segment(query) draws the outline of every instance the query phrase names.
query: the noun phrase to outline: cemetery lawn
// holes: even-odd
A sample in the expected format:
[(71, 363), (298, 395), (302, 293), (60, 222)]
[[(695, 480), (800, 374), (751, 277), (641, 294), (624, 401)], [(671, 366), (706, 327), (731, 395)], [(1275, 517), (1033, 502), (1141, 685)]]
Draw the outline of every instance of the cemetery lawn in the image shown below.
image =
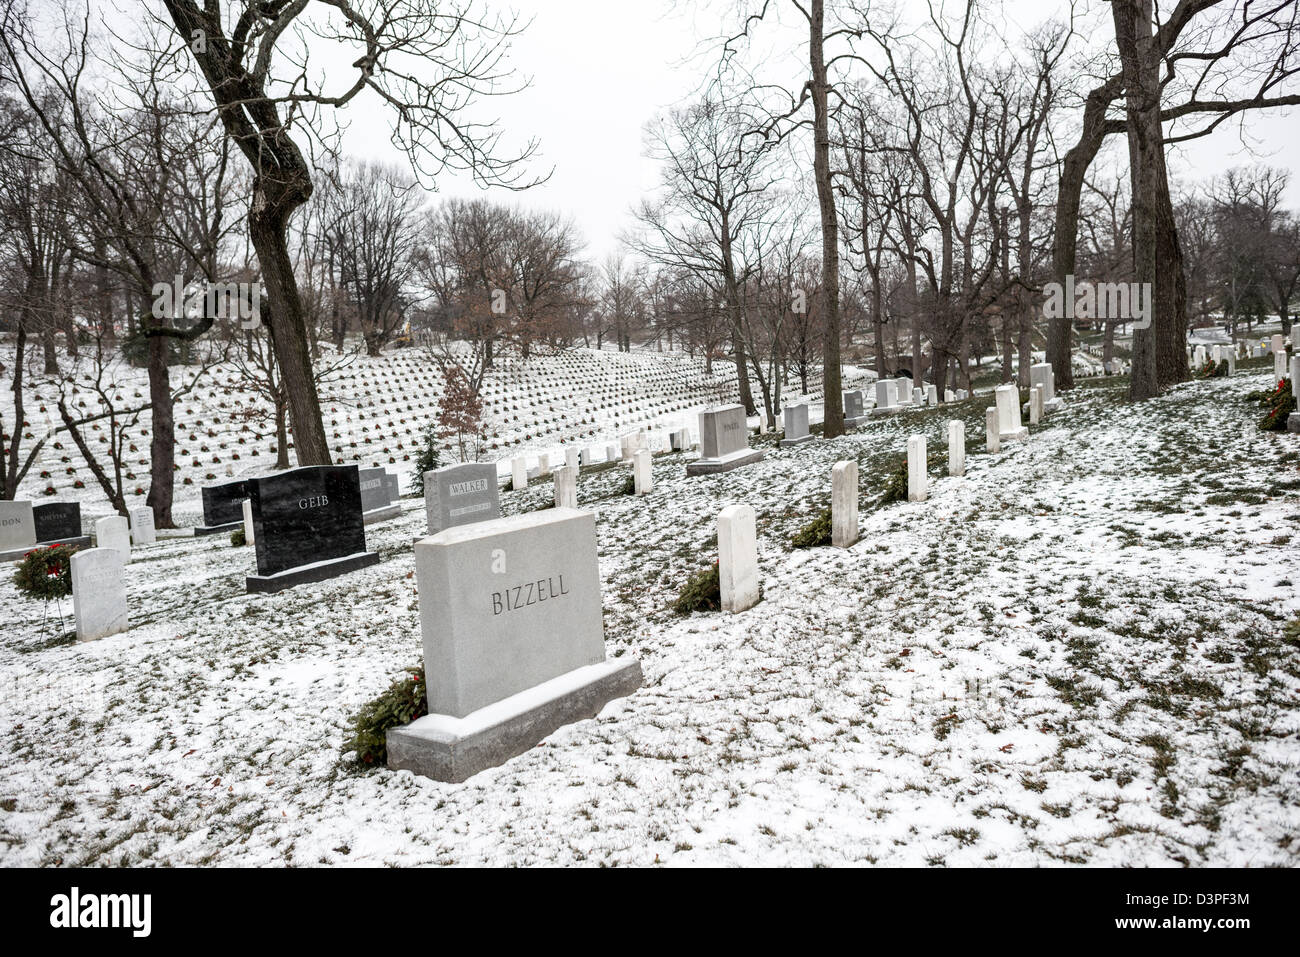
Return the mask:
[[(578, 479), (579, 506), (597, 508), (607, 653), (640, 658), (646, 686), (508, 763), (454, 786), (382, 769), (356, 773), (340, 753), (349, 717), (421, 657), (411, 541), (424, 532), (423, 502), (404, 498), (402, 518), (366, 529), (379, 566), (275, 595), (244, 595), (253, 550), (233, 548), (225, 536), (164, 542), (138, 551), (128, 569), (132, 630), (79, 646), (6, 580), (0, 584), (6, 758), (0, 771), (0, 865), (749, 864), (1291, 866), (1300, 858), (1300, 635), (1285, 628), (1300, 611), (1300, 436), (1259, 432), (1246, 392), (1268, 386), (1270, 374), (1256, 371), (1184, 386), (1136, 407), (1124, 401), (1124, 379), (1085, 380), (1023, 445), (984, 452), (984, 410), (992, 397), (874, 420), (848, 436), (781, 449), (765, 438), (766, 461), (721, 475), (685, 478), (682, 453), (654, 457), (655, 491), (641, 498), (620, 494), (631, 466), (595, 468)], [(688, 575), (713, 561), (716, 512), (729, 502), (749, 502), (757, 509), (763, 602), (743, 614), (676, 616), (668, 609)], [(942, 451), (949, 417), (967, 422), (967, 477), (950, 479), (932, 467), (930, 501), (872, 506), (916, 431)], [(829, 503), (832, 463), (857, 457), (862, 481), (862, 539), (853, 549), (790, 549), (789, 539)], [(547, 481), (501, 496), (507, 516), (550, 501)]]

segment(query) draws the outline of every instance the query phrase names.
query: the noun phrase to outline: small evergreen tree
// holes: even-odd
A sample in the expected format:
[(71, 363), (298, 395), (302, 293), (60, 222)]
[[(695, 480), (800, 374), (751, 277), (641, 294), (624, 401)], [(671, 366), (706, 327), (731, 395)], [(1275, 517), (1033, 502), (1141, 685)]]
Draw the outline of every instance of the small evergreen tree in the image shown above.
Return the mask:
[(424, 495), (424, 472), (437, 469), (441, 465), (439, 445), (439, 428), (435, 425), (427, 425), (421, 433), (421, 445), (415, 461), (415, 471), (409, 487), (414, 494)]

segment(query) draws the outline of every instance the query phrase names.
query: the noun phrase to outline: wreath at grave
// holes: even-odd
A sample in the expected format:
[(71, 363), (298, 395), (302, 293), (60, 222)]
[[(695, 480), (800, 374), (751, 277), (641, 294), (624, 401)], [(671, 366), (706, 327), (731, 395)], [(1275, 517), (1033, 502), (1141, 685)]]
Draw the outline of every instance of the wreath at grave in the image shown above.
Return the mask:
[(14, 576), (15, 585), (21, 593), (31, 598), (47, 601), (57, 600), (70, 596), (72, 591), (70, 559), (72, 555), (80, 549), (76, 546), (56, 544), (52, 546), (36, 549), (26, 554), (20, 563)]
[(409, 669), (382, 694), (364, 705), (351, 721), (351, 734), (343, 745), (344, 753), (355, 753), (358, 765), (371, 766), (385, 766), (387, 761), (386, 732), (391, 728), (401, 726), (428, 714), (424, 672), (419, 666)]
[(1258, 426), (1265, 431), (1286, 431), (1288, 415), (1297, 410), (1297, 404), (1290, 379), (1281, 379), (1274, 391), (1262, 390), (1250, 393), (1248, 399), (1259, 401), (1260, 406), (1268, 412)]

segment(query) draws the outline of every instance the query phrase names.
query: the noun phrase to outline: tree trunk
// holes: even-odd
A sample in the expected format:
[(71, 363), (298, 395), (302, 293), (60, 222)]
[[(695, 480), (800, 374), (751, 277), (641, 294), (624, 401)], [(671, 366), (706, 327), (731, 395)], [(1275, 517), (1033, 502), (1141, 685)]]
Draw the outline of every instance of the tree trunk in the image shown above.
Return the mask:
[[(1153, 49), (1150, 33), (1150, 0), (1112, 0), (1112, 15), (1124, 81), (1130, 165), (1134, 270), (1135, 281), (1156, 289), (1158, 221), (1157, 193), (1163, 165), (1162, 129), (1159, 118), (1158, 62), (1152, 60)], [(1153, 301), (1152, 327), (1134, 330), (1132, 369), (1129, 395), (1132, 400), (1143, 400), (1160, 394), (1157, 371), (1157, 326), (1160, 310)]]
[[(153, 510), (156, 526), (160, 528), (174, 528), (172, 510), (174, 491), (175, 462), (174, 419), (173, 399), (170, 387), (168, 360), (170, 341), (167, 337), (157, 336), (150, 338), (148, 367), (151, 410), (151, 462), (150, 466), (151, 484), (145, 503)], [(141, 320), (147, 326), (153, 316), (149, 316)]]
[(288, 215), (299, 202), (291, 199), (280, 205), (262, 198), (263, 183), (255, 186), (254, 207), (248, 218), (250, 238), (258, 256), (265, 291), (277, 362), (294, 426), (296, 456), (299, 465), (329, 465), (331, 460), (309, 353), (303, 311), (286, 242), (286, 226)]
[(822, 292), (824, 300), (823, 358), (824, 438), (833, 438), (845, 433), (841, 385), (838, 222), (830, 171), (827, 72), (824, 56), (824, 0), (812, 0), (810, 14), (810, 58), (814, 115), (814, 169), (822, 229)]

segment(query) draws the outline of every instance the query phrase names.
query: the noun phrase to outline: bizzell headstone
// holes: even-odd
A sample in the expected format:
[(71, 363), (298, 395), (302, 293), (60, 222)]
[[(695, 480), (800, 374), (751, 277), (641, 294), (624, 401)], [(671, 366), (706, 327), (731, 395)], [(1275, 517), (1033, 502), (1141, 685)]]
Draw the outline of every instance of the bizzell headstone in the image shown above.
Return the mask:
[(459, 781), (528, 750), (561, 725), (595, 715), (610, 700), (630, 693), (641, 684), (640, 664), (629, 656), (606, 661), (594, 514), (562, 507), (449, 529), (418, 542), (415, 548), (429, 715), (387, 733), (389, 765), (445, 781)]
[(309, 466), (246, 481), (247, 493), (252, 506), (258, 575), (247, 578), (248, 591), (275, 591), (298, 584), (319, 581), (378, 562), (378, 555), (366, 551), (359, 476), (357, 466)]
[(500, 506), (496, 465), (489, 463), (472, 463), (445, 467), (425, 473), (424, 485), (429, 534), (434, 534), (447, 528), (500, 518)]

